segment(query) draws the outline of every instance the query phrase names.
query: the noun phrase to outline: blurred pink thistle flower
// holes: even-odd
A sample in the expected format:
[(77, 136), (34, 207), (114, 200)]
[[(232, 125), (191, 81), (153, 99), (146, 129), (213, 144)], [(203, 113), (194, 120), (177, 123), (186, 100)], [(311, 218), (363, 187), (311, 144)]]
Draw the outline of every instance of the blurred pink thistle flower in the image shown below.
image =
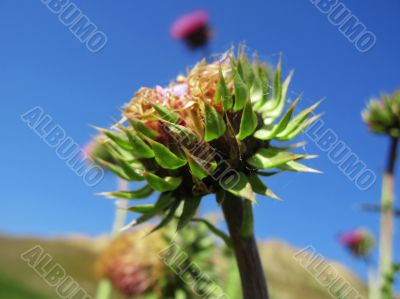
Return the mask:
[(354, 255), (358, 257), (367, 257), (369, 254), (374, 244), (374, 239), (372, 235), (368, 231), (360, 229), (355, 230), (342, 233), (339, 237), (339, 243), (342, 245)]
[(208, 21), (209, 21), (209, 17), (207, 12), (203, 10), (199, 10), (186, 14), (177, 19), (173, 24), (171, 28), (171, 36), (175, 39), (181, 40), (185, 41), (189, 48), (194, 49), (199, 48), (205, 46), (208, 42), (211, 36)]

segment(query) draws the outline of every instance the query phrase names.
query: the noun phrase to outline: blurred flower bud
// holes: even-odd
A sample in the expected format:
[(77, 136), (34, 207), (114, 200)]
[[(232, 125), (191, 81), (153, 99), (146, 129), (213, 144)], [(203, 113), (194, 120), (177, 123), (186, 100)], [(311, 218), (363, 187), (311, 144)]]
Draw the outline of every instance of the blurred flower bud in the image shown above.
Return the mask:
[(396, 138), (400, 137), (400, 90), (396, 90), (393, 94), (383, 94), (380, 99), (372, 99), (368, 104), (366, 108), (362, 113), (363, 120), (367, 125), (370, 131), (379, 134), (385, 134), (390, 136)]
[(356, 229), (358, 230), (350, 231), (346, 232), (340, 235), (339, 240), (340, 244), (344, 246), (350, 253), (357, 257), (367, 257), (370, 253), (374, 245), (374, 239), (371, 233), (365, 230), (361, 229)]
[(82, 153), (82, 157), (83, 159), (87, 159), (93, 162), (97, 163), (96, 159), (98, 158), (109, 163), (110, 163), (114, 164), (115, 162), (112, 156), (107, 149), (105, 143), (106, 139), (104, 135), (100, 135), (95, 137), (86, 144), (83, 148)]
[(164, 276), (165, 266), (157, 254), (167, 246), (167, 245), (159, 232), (146, 236), (151, 228), (145, 227), (140, 229), (126, 234), (122, 234), (112, 241), (110, 245), (101, 253), (96, 263), (96, 273), (101, 278), (106, 278), (110, 280), (114, 288), (127, 296), (132, 296), (146, 293), (154, 290), (159, 279)]

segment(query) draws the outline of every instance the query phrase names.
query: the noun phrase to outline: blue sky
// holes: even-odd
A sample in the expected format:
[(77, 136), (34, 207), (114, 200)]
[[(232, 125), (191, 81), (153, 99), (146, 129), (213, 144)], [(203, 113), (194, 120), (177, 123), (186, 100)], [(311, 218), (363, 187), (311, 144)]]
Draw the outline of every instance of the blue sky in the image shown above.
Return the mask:
[[(2, 164), (2, 207), (0, 211), (0, 231), (11, 234), (60, 235), (74, 233), (95, 235), (109, 231), (113, 216), (113, 203), (93, 194), (114, 189), (115, 178), (110, 176), (99, 186), (91, 189), (59, 159), (54, 150), (46, 145), (20, 118), (21, 114), (39, 104), (78, 144), (84, 144), (94, 132), (88, 124), (106, 126), (119, 117), (119, 108), (128, 101), (139, 87), (166, 84), (178, 74), (201, 58), (201, 53), (188, 53), (184, 46), (169, 37), (169, 28), (174, 19), (182, 13), (199, 8), (208, 9), (216, 35), (210, 48), (219, 54), (234, 44), (245, 42), (250, 50), (256, 50), (264, 58), (274, 63), (282, 53), (284, 73), (296, 69), (290, 92), (291, 98), (304, 91), (304, 105), (325, 97), (319, 111), (326, 112), (322, 120), (379, 176), (376, 183), (369, 191), (360, 191), (304, 134), (300, 139), (310, 142), (305, 151), (321, 156), (310, 164), (322, 170), (324, 175), (305, 175), (285, 174), (270, 180), (269, 184), (285, 201), (279, 202), (260, 197), (256, 212), (256, 233), (261, 238), (278, 238), (300, 247), (312, 245), (324, 256), (342, 261), (362, 273), (363, 266), (351, 258), (337, 245), (336, 236), (340, 231), (361, 226), (369, 228), (376, 233), (378, 229), (378, 216), (356, 211), (359, 203), (377, 203), (380, 195), (380, 175), (383, 171), (387, 142), (385, 138), (369, 135), (359, 116), (368, 98), (383, 91), (391, 92), (399, 86), (400, 53), (399, 16), (400, 3), (396, 0), (374, 1), (342, 1), (377, 37), (377, 44), (367, 53), (360, 53), (309, 0), (189, 1), (129, 1), (75, 1), (76, 5), (108, 36), (107, 46), (98, 53), (90, 53), (41, 1), (22, 1), (4, 0), (0, 2), (0, 96), (2, 104), (1, 133), (3, 141), (1, 150)], [(203, 210), (208, 211), (216, 207), (210, 200), (204, 203)]]

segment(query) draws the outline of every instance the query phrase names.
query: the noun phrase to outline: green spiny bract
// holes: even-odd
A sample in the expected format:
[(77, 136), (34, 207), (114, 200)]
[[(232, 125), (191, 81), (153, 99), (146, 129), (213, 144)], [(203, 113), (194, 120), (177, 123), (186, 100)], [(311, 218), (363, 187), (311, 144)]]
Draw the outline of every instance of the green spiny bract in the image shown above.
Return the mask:
[(384, 134), (396, 138), (400, 137), (400, 90), (396, 90), (393, 94), (383, 94), (379, 99), (373, 98), (368, 104), (366, 108), (362, 113), (363, 120), (371, 131), (378, 134)]
[[(101, 166), (107, 164), (115, 164), (114, 158), (113, 157), (107, 149), (105, 142), (107, 140), (104, 135), (100, 135), (92, 138), (83, 148), (83, 158), (96, 163), (100, 165)], [(101, 164), (97, 162), (101, 160)]]
[(162, 193), (155, 204), (131, 207), (132, 211), (141, 214), (135, 223), (142, 223), (156, 216), (162, 215), (162, 220), (158, 228), (163, 226), (176, 217), (180, 218), (178, 228), (184, 227), (195, 215), (202, 197), (209, 194), (216, 194), (220, 200), (228, 192), (249, 202), (255, 202), (255, 193), (275, 198), (279, 198), (260, 180), (259, 175), (270, 175), (284, 171), (301, 172), (317, 172), (297, 161), (311, 157), (311, 156), (289, 152), (297, 145), (281, 147), (271, 145), (273, 141), (290, 141), (300, 134), (305, 128), (317, 119), (320, 115), (312, 116), (312, 113), (319, 103), (313, 105), (293, 117), (294, 111), (299, 99), (295, 100), (288, 109), (284, 111), (287, 93), (292, 74), (282, 81), (280, 62), (274, 71), (255, 58), (251, 64), (242, 50), (236, 55), (230, 50), (218, 60), (208, 64), (204, 60), (199, 63), (185, 76), (180, 76), (166, 88), (141, 88), (124, 110), (122, 120), (110, 130), (101, 130), (107, 138), (106, 147), (119, 166), (110, 169), (122, 178), (132, 181), (145, 181), (146, 185), (138, 190), (105, 193), (106, 196), (131, 200), (147, 198), (155, 191)]

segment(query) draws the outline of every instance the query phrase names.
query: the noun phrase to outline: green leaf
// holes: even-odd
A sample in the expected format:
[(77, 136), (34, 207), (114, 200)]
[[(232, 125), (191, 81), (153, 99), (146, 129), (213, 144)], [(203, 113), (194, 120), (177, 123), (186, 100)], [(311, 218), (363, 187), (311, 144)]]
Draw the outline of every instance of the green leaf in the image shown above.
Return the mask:
[(276, 70), (273, 85), (273, 90), (275, 99), (279, 101), (282, 97), (281, 98), (282, 86), (282, 79), (281, 68), (282, 62), (280, 57)]
[(252, 67), (249, 62), (245, 54), (242, 54), (240, 58), (239, 59), (243, 75), (242, 76), (242, 77), (246, 83), (250, 86), (253, 84), (255, 75), (254, 75)]
[(283, 151), (278, 148), (271, 147), (269, 148), (263, 148), (257, 151), (257, 153), (248, 159), (247, 162), (250, 165), (256, 168), (263, 169), (268, 169), (278, 167), (290, 161), (296, 160), (306, 157), (303, 155), (301, 155)]
[(197, 178), (201, 180), (208, 176), (209, 174), (207, 170), (198, 160), (199, 159), (193, 156), (188, 152), (187, 151), (186, 155), (189, 165), (192, 175)]
[(277, 125), (265, 125), (254, 133), (254, 137), (261, 140), (269, 140), (273, 138), (270, 136), (273, 136), (276, 129)]
[(285, 130), (288, 125), (293, 114), (294, 110), (300, 99), (300, 97), (298, 97), (292, 104), (281, 119), (277, 125), (269, 126), (265, 126), (261, 129), (256, 132), (254, 136), (259, 139), (264, 140), (268, 140), (272, 139), (284, 130)]
[(181, 200), (175, 199), (175, 200), (171, 206), (169, 208), (169, 212), (168, 210), (167, 214), (156, 227), (151, 230), (149, 234), (150, 234), (160, 229), (168, 224), (174, 219), (175, 213), (179, 206), (180, 206)]
[(268, 177), (276, 175), (281, 173), (282, 171), (282, 170), (280, 171), (275, 171), (271, 172), (259, 171), (256, 172), (258, 176), (259, 175), (264, 177)]
[(276, 129), (275, 134), (275, 135), (281, 133), (288, 125), (295, 109), (301, 97), (302, 96), (300, 96), (296, 98), (296, 99), (291, 105), (279, 122)]
[(293, 75), (293, 71), (288, 75), (283, 84), (282, 85), (280, 79), (276, 76), (280, 75), (280, 63), (276, 72), (276, 75), (274, 83), (274, 99), (266, 103), (264, 107), (260, 109), (264, 117), (264, 121), (267, 125), (274, 121), (274, 120), (280, 116), (284, 108), (286, 101), (286, 96), (291, 79)]
[(241, 118), (240, 127), (238, 135), (239, 140), (242, 140), (249, 136), (253, 134), (253, 133), (257, 127), (258, 121), (256, 113), (253, 110), (252, 105), (250, 100), (248, 100), (243, 110), (242, 116)]
[(278, 148), (282, 150), (286, 150), (285, 151), (294, 149), (301, 148), (305, 146), (306, 142), (302, 141), (300, 142), (294, 143), (286, 146), (280, 147), (276, 147), (275, 145), (275, 148)]
[(177, 169), (185, 165), (187, 162), (186, 160), (182, 159), (175, 154), (171, 151), (165, 146), (157, 142), (152, 141), (152, 147), (155, 155), (155, 159), (158, 164), (163, 168), (168, 169)]
[(177, 137), (174, 139), (178, 141), (177, 142), (185, 144), (186, 143), (191, 144), (197, 142), (199, 138), (198, 137), (193, 131), (183, 126), (168, 122), (164, 121), (166, 122), (163, 122), (175, 136), (173, 137)]
[(256, 174), (253, 174), (248, 177), (248, 178), (254, 192), (258, 194), (272, 198), (277, 200), (281, 200), (278, 196), (273, 193), (261, 180)]
[(278, 117), (280, 116), (283, 110), (284, 106), (286, 102), (286, 97), (289, 85), (291, 81), (293, 75), (293, 71), (291, 72), (290, 72), (283, 83), (282, 88), (280, 94), (280, 98), (279, 103), (276, 108), (268, 113), (274, 117)]
[(258, 108), (260, 104), (261, 106), (264, 99), (264, 93), (263, 84), (261, 80), (258, 76), (255, 76), (253, 82), (253, 83), (250, 89), (250, 96), (251, 102)]
[[(239, 59), (238, 58), (236, 65), (236, 71), (242, 79), (244, 83), (245, 82), (245, 78), (243, 69), (241, 60)], [(235, 69), (234, 67), (233, 69)]]
[(125, 230), (137, 225), (138, 225), (147, 221), (154, 217), (160, 213), (161, 213), (175, 202), (175, 198), (173, 198), (171, 193), (162, 193), (154, 205), (154, 209), (153, 210), (146, 213), (141, 216), (133, 221), (121, 230)]
[(224, 120), (222, 116), (209, 104), (205, 102), (205, 135), (204, 137), (207, 142), (211, 141), (220, 137), (225, 133), (226, 129), (226, 125)]
[(149, 214), (154, 212), (154, 208), (156, 207), (152, 204), (146, 204), (144, 205), (138, 205), (127, 208), (127, 210), (135, 213), (144, 214)]
[(110, 170), (115, 174), (120, 177), (126, 180), (130, 180), (131, 178), (119, 167), (98, 157), (94, 157), (95, 162)]
[(232, 243), (230, 237), (223, 232), (223, 231), (219, 229), (210, 222), (208, 220), (200, 218), (194, 218), (193, 217), (192, 222), (200, 222), (206, 225), (211, 232), (222, 239), (229, 248), (233, 247), (232, 246)]
[(226, 179), (220, 180), (219, 181), (220, 186), (225, 190), (238, 197), (247, 199), (251, 201), (255, 201), (255, 198), (254, 193), (249, 182), (248, 181), (247, 177), (244, 173), (240, 172), (239, 172), (235, 174), (237, 175), (232, 175), (232, 176)]
[(182, 213), (179, 219), (177, 229), (180, 230), (187, 225), (196, 214), (201, 202), (201, 197), (193, 197), (189, 198), (185, 198), (184, 200), (184, 204)]
[(249, 93), (247, 85), (244, 83), (241, 77), (237, 71), (233, 76), (234, 88), (235, 99), (234, 104), (233, 111), (236, 112), (243, 109), (249, 97)]
[(154, 212), (161, 212), (165, 209), (172, 205), (175, 201), (176, 199), (174, 198), (172, 193), (161, 193), (159, 197), (155, 204), (155, 207)]
[(258, 101), (255, 104), (254, 109), (257, 111), (261, 111), (268, 101), (271, 92), (271, 88), (268, 76), (264, 67), (258, 67), (258, 70), (254, 73), (256, 73), (255, 79), (252, 86), (251, 93), (253, 92), (253, 94), (254, 100), (252, 97), (252, 102)]
[(290, 161), (285, 164), (281, 165), (279, 168), (287, 171), (298, 172), (304, 172), (317, 173), (321, 173), (321, 171), (314, 169), (300, 163), (294, 161)]
[(126, 128), (125, 132), (131, 145), (132, 145), (132, 151), (134, 156), (138, 158), (152, 158), (154, 157), (154, 153), (152, 149), (138, 136), (134, 135), (128, 130)]
[[(139, 161), (133, 160), (133, 156), (126, 153), (126, 151), (111, 143), (104, 143), (105, 148), (111, 156), (114, 162), (110, 162), (100, 159), (102, 158), (95, 159), (98, 163), (107, 167), (116, 174), (120, 173), (118, 165), (125, 175), (123, 178), (132, 181), (141, 181), (145, 178), (139, 173), (144, 168)], [(113, 169), (112, 165), (116, 166)], [(104, 164), (107, 163), (107, 165)]]
[(306, 109), (301, 112), (295, 117), (293, 119), (287, 126), (287, 128), (278, 134), (277, 135), (278, 138), (284, 139), (294, 135), (296, 136), (297, 134), (301, 132), (303, 127), (306, 122), (308, 126), (309, 124), (307, 119), (312, 112), (320, 105), (321, 101), (320, 101)]
[(179, 119), (179, 115), (177, 113), (173, 112), (159, 104), (154, 104), (154, 107), (157, 112), (160, 116), (161, 118), (167, 121), (172, 123), (176, 123)]
[(121, 135), (104, 129), (100, 129), (101, 131), (102, 132), (116, 144), (120, 147), (124, 149), (129, 151), (132, 150), (132, 147), (128, 140), (125, 139), (121, 137)]
[(319, 115), (315, 115), (307, 120), (300, 125), (294, 130), (286, 136), (276, 136), (276, 139), (280, 141), (288, 141), (293, 139), (299, 135), (301, 133), (309, 126), (314, 122), (320, 118), (323, 114), (317, 114)]
[(152, 139), (159, 137), (160, 135), (158, 132), (150, 128), (144, 124), (140, 121), (135, 119), (128, 119), (128, 120), (133, 128), (138, 132)]
[(247, 200), (246, 199), (243, 203), (243, 213), (242, 224), (240, 230), (241, 236), (246, 237), (251, 236), (254, 230), (254, 226), (253, 211), (252, 202)]
[(266, 114), (268, 113), (266, 112), (270, 112), (280, 108), (283, 104), (284, 106), (284, 100), (282, 104), (282, 96), (281, 98), (282, 90), (281, 63), (281, 59), (280, 59), (276, 68), (275, 71), (273, 82), (272, 91), (273, 89), (273, 94), (270, 100), (266, 102), (263, 106), (259, 107), (260, 111), (261, 112), (265, 113), (265, 117), (274, 119), (274, 117)]
[(220, 76), (214, 100), (217, 103), (223, 101), (223, 105), (225, 110), (231, 109), (232, 105), (232, 98), (229, 91), (222, 73), (222, 71), (220, 68), (219, 72), (219, 76)]
[(178, 188), (179, 186), (182, 182), (182, 178), (180, 177), (168, 177), (162, 178), (154, 174), (150, 173), (145, 173), (145, 177), (152, 188), (162, 193), (163, 192), (172, 191)]
[(117, 163), (122, 169), (129, 179), (127, 180), (132, 181), (140, 181), (144, 180), (144, 177), (137, 172), (134, 166), (132, 166), (126, 161), (117, 157), (115, 157), (115, 159)]
[(135, 165), (131, 164), (133, 166), (131, 167), (139, 168), (143, 168), (143, 166), (138, 166), (141, 165), (141, 162), (137, 160), (136, 156), (134, 156), (132, 150), (126, 150), (110, 142), (106, 142), (107, 145), (113, 148), (112, 152), (113, 152), (112, 156), (121, 158), (122, 159), (133, 163), (135, 160)]
[(126, 191), (106, 192), (100, 193), (100, 194), (110, 198), (127, 199), (127, 200), (138, 199), (144, 199), (150, 196), (154, 191), (149, 185), (147, 185), (137, 190), (131, 191)]

